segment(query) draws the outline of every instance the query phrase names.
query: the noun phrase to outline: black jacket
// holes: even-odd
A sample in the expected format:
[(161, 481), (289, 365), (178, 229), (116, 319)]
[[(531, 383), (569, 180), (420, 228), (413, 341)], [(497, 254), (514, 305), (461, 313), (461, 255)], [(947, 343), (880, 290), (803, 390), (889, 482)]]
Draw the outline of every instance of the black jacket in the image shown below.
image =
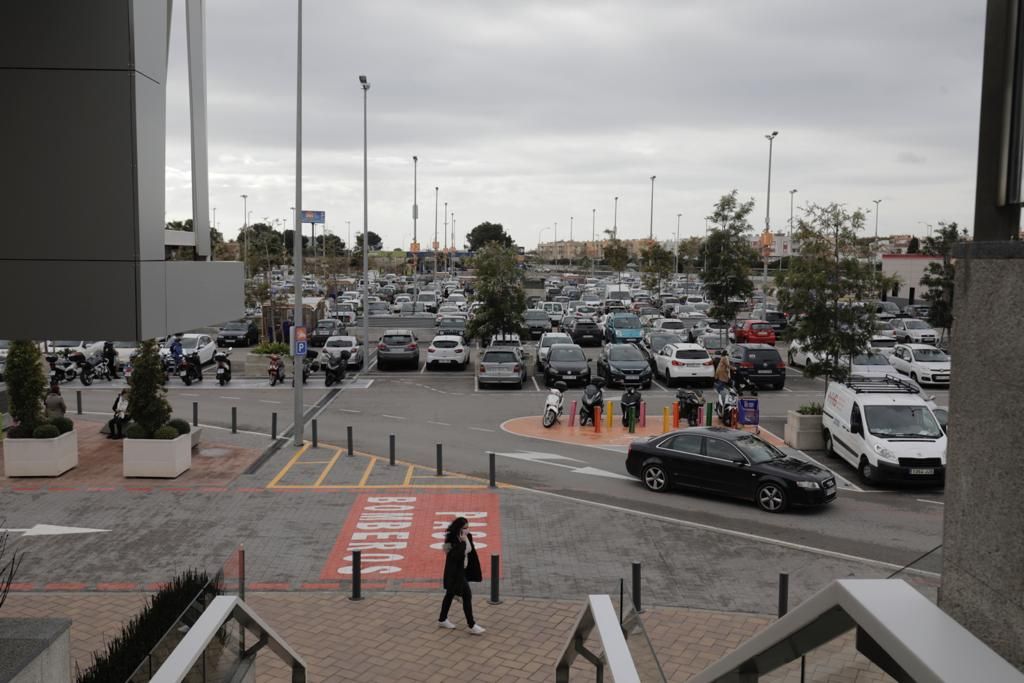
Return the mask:
[(469, 550), (469, 543), (457, 541), (453, 544), (445, 544), (448, 548), (446, 556), (443, 577), (443, 586), (445, 590), (460, 592), (466, 583), (465, 567), (466, 563), (466, 554)]

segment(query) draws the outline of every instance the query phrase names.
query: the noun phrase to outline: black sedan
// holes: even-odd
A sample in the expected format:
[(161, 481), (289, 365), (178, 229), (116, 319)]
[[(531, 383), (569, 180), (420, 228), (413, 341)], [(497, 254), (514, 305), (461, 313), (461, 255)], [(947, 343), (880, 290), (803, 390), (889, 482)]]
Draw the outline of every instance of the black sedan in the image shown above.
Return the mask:
[(597, 374), (604, 379), (607, 385), (618, 384), (624, 387), (643, 385), (644, 389), (652, 387), (653, 371), (649, 363), (637, 345), (629, 343), (622, 344), (608, 344), (603, 349), (597, 363)]
[(748, 432), (717, 427), (685, 429), (631, 444), (626, 461), (626, 469), (631, 475), (639, 477), (644, 486), (652, 491), (663, 492), (675, 487), (697, 489), (753, 501), (765, 512), (781, 512), (791, 506), (811, 506), (825, 504), (836, 500), (836, 478), (828, 470), (783, 453), (778, 449)]
[(259, 331), (254, 321), (250, 320), (241, 320), (227, 323), (219, 329), (216, 341), (218, 347), (236, 346), (241, 345), (243, 346), (254, 345), (259, 342)]
[(309, 337), (309, 347), (323, 347), (328, 339), (333, 336), (345, 336), (347, 333), (344, 324), (341, 320), (327, 318), (319, 321)]
[(544, 374), (545, 383), (548, 387), (560, 380), (567, 383), (578, 382), (586, 386), (590, 381), (591, 373), (588, 360), (580, 346), (575, 344), (555, 344), (550, 347), (545, 365)]

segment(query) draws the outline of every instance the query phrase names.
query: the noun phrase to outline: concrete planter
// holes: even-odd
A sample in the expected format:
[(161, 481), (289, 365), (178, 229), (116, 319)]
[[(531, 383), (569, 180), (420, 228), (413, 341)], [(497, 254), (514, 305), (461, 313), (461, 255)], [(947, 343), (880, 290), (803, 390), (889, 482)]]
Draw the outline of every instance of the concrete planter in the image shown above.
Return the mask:
[(4, 440), (4, 474), (8, 477), (56, 477), (78, 465), (78, 445), (77, 430), (74, 429), (57, 437), (48, 439), (22, 438), (14, 439), (8, 438)]
[(793, 411), (788, 411), (784, 434), (784, 440), (789, 446), (802, 450), (824, 450), (824, 441), (822, 429), (822, 415), (803, 415)]
[(123, 477), (176, 478), (191, 467), (192, 436), (190, 432), (170, 440), (148, 439), (123, 439)]

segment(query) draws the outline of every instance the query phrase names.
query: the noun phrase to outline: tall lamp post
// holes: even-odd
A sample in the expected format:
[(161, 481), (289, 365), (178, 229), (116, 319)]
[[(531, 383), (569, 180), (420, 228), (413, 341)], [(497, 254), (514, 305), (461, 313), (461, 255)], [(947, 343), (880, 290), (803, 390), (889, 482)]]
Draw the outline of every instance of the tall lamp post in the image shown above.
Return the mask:
[(557, 222), (554, 222), (554, 228), (553, 235), (555, 255), (555, 262), (557, 266), (560, 255), (560, 251), (557, 238)]
[(592, 208), (592, 243), (591, 266), (591, 277), (595, 277), (595, 266), (597, 258), (596, 243), (596, 208)]
[[(363, 321), (364, 349), (368, 352), (370, 347), (369, 343), (368, 306), (368, 206), (367, 171), (368, 167), (367, 158), (368, 151), (367, 140), (367, 102), (370, 85), (365, 75), (359, 75), (359, 80), (364, 96), (363, 138), (364, 136), (363, 179), (363, 199), (364, 203), (362, 255), (363, 265), (363, 309), (362, 313)], [(369, 361), (368, 354), (365, 361)]]
[[(443, 229), (444, 241), (444, 252), (447, 260), (448, 256), (448, 209), (447, 211), (448, 204), (447, 200), (444, 204), (444, 211), (443, 215), (444, 219)], [(448, 268), (448, 263), (446, 260), (445, 266), (447, 274)]]
[[(303, 4), (302, 0), (298, 0), (297, 17), (296, 141), (295, 196), (293, 245), (294, 289), (294, 314), (292, 330), (297, 326), (304, 326), (302, 292), (303, 277), (302, 272), (302, 233), (301, 229), (302, 181), (302, 29), (303, 22), (302, 15)], [(303, 360), (293, 349), (293, 369), (294, 389), (293, 394), (294, 404), (293, 433), (295, 447), (303, 446), (304, 418), (303, 388), (301, 383)]]
[(574, 251), (573, 228), (574, 217), (570, 216), (570, 233), (569, 260), (569, 265), (571, 269), (573, 263)]
[(770, 238), (770, 203), (772, 162), (773, 142), (779, 131), (774, 131), (765, 136), (769, 143), (768, 177), (766, 199), (765, 235), (762, 248), (763, 260), (763, 270), (762, 293), (767, 285), (768, 273), (768, 262)]
[(346, 267), (345, 272), (348, 274), (351, 270), (351, 257), (353, 250), (351, 240), (351, 220), (346, 220), (347, 229), (347, 233), (346, 246), (348, 254), (348, 258), (346, 260)]
[(455, 228), (455, 213), (451, 211), (451, 221), (452, 231), (451, 235), (452, 255), (450, 262), (451, 272), (454, 276), (455, 270), (455, 262), (454, 257), (457, 252), (456, 241), (455, 237), (456, 233)]
[(876, 207), (875, 212), (875, 225), (874, 236), (873, 251), (877, 257), (878, 255), (878, 236), (879, 217), (880, 203), (884, 200), (880, 199), (872, 200)]
[(247, 229), (248, 221), (247, 200), (248, 194), (241, 194), (240, 196), (243, 200), (243, 252), (242, 256), (243, 264), (243, 271), (244, 277), (248, 278), (247, 267), (247, 257), (248, 231)]
[(613, 239), (617, 239), (617, 207), (619, 198), (617, 195), (614, 199), (613, 227)]
[(649, 240), (653, 241), (653, 219), (654, 197), (654, 183), (656, 176), (652, 175), (650, 178), (651, 182), (651, 192), (650, 215), (650, 223)]
[[(417, 174), (418, 158), (415, 154), (413, 157), (414, 167), (414, 199), (412, 208), (413, 220), (413, 233), (412, 242), (414, 246), (418, 240), (417, 227), (418, 214), (417, 191)], [(414, 274), (418, 274), (418, 260), (419, 252), (418, 247), (413, 253), (413, 258)]]
[(679, 257), (680, 244), (679, 241), (680, 231), (681, 213), (677, 213), (677, 225), (675, 245), (675, 265), (674, 274), (678, 275)]
[(437, 258), (438, 236), (437, 232), (438, 230), (438, 209), (439, 187), (435, 186), (435, 227), (432, 245), (432, 249), (434, 257), (433, 272), (433, 279), (436, 279), (437, 273), (437, 267), (438, 263)]

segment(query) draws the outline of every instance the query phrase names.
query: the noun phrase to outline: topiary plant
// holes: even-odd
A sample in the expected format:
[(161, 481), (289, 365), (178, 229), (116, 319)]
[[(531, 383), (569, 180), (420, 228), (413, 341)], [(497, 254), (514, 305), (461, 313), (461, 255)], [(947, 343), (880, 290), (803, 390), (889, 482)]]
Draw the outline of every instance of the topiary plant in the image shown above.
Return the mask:
[(72, 431), (74, 428), (74, 424), (71, 419), (64, 417), (51, 418), (50, 423), (57, 427), (60, 433), (63, 434)]
[(181, 435), (178, 430), (172, 426), (168, 425), (164, 425), (155, 430), (152, 439), (165, 440), (171, 440), (176, 438)]
[(20, 428), (8, 430), (8, 436), (14, 438), (29, 438), (33, 431), (43, 420), (43, 402), (46, 394), (47, 382), (39, 349), (35, 342), (24, 340), (16, 340), (11, 343), (6, 362), (5, 379), (8, 391), (9, 412)]
[(823, 415), (823, 405), (811, 401), (811, 403), (800, 406), (796, 412), (801, 415)]
[(135, 439), (145, 439), (150, 438), (150, 433), (140, 425), (134, 422), (129, 424), (125, 427), (124, 434), (126, 438)]
[(165, 384), (166, 376), (155, 340), (147, 340), (142, 343), (133, 363), (133, 368), (129, 383), (129, 395), (128, 416), (146, 432), (144, 437), (129, 436), (129, 438), (147, 438), (159, 428), (167, 424), (171, 414), (171, 409), (167, 401)]
[(190, 433), (191, 427), (187, 421), (179, 418), (175, 418), (168, 421), (168, 426), (172, 427), (177, 431), (179, 435)]
[(32, 433), (32, 437), (36, 439), (46, 439), (59, 437), (61, 433), (56, 425), (49, 423), (45, 423), (36, 426)]

